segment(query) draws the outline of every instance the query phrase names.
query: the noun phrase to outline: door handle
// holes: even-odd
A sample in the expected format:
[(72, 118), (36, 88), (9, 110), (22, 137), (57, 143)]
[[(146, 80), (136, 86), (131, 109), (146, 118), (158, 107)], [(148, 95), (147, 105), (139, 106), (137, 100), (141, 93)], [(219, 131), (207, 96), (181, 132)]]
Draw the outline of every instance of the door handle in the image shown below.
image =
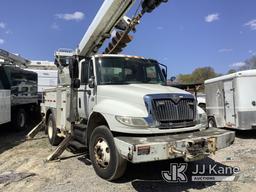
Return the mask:
[(85, 92), (89, 95), (91, 95), (91, 90), (78, 90), (78, 92)]

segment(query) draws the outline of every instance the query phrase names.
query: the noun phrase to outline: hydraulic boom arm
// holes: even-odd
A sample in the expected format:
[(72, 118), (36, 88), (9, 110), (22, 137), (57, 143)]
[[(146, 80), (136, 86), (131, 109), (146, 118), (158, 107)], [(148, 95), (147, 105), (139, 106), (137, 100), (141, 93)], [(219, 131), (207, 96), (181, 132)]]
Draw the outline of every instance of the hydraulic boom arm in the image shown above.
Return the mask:
[(110, 37), (112, 31), (117, 24), (120, 20), (130, 8), (136, 0), (108, 0), (103, 2), (103, 4), (97, 14), (84, 36), (79, 45), (77, 51), (76, 49), (76, 54), (80, 56), (85, 56), (87, 57), (92, 55), (96, 53), (103, 43), (105, 39)]
[(25, 67), (29, 67), (28, 66), (30, 63), (30, 61), (24, 58), (22, 58), (22, 57), (11, 53), (5, 50), (1, 49), (0, 50), (0, 59), (4, 60), (4, 62), (8, 63), (6, 64), (11, 64)]

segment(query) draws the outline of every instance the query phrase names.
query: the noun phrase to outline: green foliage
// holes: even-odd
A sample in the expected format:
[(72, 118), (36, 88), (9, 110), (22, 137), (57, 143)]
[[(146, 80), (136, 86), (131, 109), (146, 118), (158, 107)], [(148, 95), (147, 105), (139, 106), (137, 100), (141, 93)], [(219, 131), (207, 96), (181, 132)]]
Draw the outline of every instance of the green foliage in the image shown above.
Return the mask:
[(231, 71), (232, 72), (233, 72), (245, 70), (256, 69), (256, 55), (253, 56), (245, 61), (244, 63), (246, 64), (242, 66), (237, 68), (238, 69), (230, 69), (228, 72), (229, 75)]
[(203, 67), (201, 68), (197, 68), (191, 73), (193, 74), (182, 74), (178, 75), (177, 80), (180, 83), (184, 84), (199, 83), (203, 83), (205, 80), (219, 76), (218, 75), (214, 70), (214, 69), (210, 67)]
[(235, 69), (230, 69), (227, 74), (231, 74), (237, 72)]
[(240, 68), (240, 70), (243, 70), (256, 69), (256, 56), (255, 55), (253, 56), (249, 59), (248, 58), (245, 62), (245, 65)]

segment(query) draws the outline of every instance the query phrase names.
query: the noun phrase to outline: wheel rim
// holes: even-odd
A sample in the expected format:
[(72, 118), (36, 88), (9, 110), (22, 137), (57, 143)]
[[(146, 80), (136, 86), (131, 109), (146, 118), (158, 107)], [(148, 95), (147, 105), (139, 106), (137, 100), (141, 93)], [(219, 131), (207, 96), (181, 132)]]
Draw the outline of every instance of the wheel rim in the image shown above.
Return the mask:
[(25, 125), (25, 114), (24, 113), (20, 113), (19, 116), (18, 120), (19, 124), (20, 127), (24, 127)]
[(103, 138), (98, 138), (94, 147), (94, 152), (95, 158), (97, 165), (104, 169), (107, 168), (110, 162), (110, 151), (109, 146), (105, 139)]
[(52, 121), (49, 121), (48, 126), (48, 135), (50, 139), (52, 138), (53, 134), (53, 130)]

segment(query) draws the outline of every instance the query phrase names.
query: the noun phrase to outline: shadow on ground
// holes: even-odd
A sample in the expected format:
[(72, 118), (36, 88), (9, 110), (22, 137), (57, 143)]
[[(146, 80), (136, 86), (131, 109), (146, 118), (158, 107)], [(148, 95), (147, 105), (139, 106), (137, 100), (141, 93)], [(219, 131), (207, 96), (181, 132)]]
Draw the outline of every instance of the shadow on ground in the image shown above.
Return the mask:
[(256, 139), (256, 130), (237, 130), (236, 133), (236, 137), (243, 139)]
[[(226, 168), (227, 166), (214, 161), (210, 158), (205, 158), (204, 160), (198, 161), (190, 162), (185, 173), (187, 177), (188, 181), (184, 183), (169, 183), (165, 181), (162, 176), (162, 171), (170, 171), (170, 163), (186, 163), (181, 159), (177, 159), (173, 160), (147, 163), (139, 164), (129, 164), (126, 172), (123, 178), (119, 179), (116, 183), (121, 183), (130, 182), (136, 191), (173, 191), (178, 192), (183, 191), (187, 191), (190, 189), (203, 189), (216, 184), (216, 182), (194, 182), (191, 180), (192, 172), (196, 171), (196, 165), (202, 166), (203, 165), (207, 165), (206, 167), (211, 164), (212, 165), (216, 165), (216, 170), (220, 167)], [(227, 177), (233, 174), (226, 174)]]
[[(171, 182), (167, 182), (163, 179), (162, 175), (162, 171), (170, 171), (170, 164), (176, 163), (177, 164), (182, 163), (186, 163), (182, 159), (178, 159), (162, 161), (145, 163), (135, 164), (128, 163), (126, 172), (124, 176), (113, 183), (120, 184), (127, 183), (131, 182), (131, 184), (135, 190), (140, 192), (155, 191), (162, 191), (160, 192), (169, 191), (176, 192), (187, 191), (190, 189), (196, 189), (198, 190), (207, 188), (211, 186), (216, 185), (216, 182), (205, 182), (197, 181), (199, 182), (192, 181), (193, 172), (197, 171), (197, 165), (202, 172), (202, 166), (205, 166), (207, 170), (205, 174), (207, 177), (209, 174), (209, 165), (215, 166), (215, 170), (225, 169), (228, 168), (233, 168), (220, 163), (219, 163), (208, 157), (202, 160), (187, 163), (187, 170), (184, 172), (187, 177), (187, 182), (179, 182), (175, 183)], [(89, 159), (84, 157), (79, 157), (78, 159), (83, 162), (88, 166), (92, 166)], [(222, 176), (229, 176), (234, 174), (227, 173)], [(217, 176), (215, 175), (221, 176), (217, 174), (210, 174), (210, 176)]]
[(32, 128), (38, 124), (40, 120), (34, 120), (34, 121), (29, 123), (25, 130), (21, 131), (17, 131), (13, 128), (11, 124), (7, 124), (3, 125), (0, 126), (0, 154), (7, 150), (8, 150), (26, 141), (26, 136)]

